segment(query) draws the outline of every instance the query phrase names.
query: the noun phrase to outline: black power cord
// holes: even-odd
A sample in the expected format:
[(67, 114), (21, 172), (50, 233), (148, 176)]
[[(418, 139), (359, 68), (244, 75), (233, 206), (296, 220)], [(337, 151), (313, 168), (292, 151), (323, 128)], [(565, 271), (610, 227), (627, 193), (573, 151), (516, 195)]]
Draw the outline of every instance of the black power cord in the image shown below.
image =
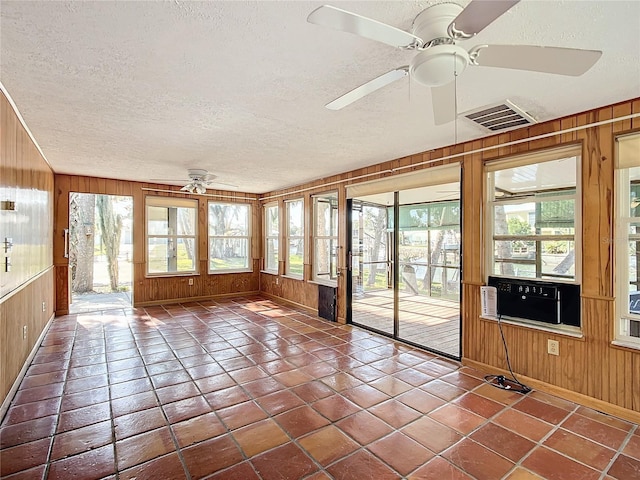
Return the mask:
[(512, 378), (505, 377), (504, 375), (487, 375), (483, 378), (491, 385), (504, 390), (509, 390), (520, 393), (525, 394), (529, 393), (532, 389), (519, 381), (512, 370), (508, 348), (502, 327), (501, 319), (501, 315), (498, 315), (498, 324), (506, 356), (507, 365)]

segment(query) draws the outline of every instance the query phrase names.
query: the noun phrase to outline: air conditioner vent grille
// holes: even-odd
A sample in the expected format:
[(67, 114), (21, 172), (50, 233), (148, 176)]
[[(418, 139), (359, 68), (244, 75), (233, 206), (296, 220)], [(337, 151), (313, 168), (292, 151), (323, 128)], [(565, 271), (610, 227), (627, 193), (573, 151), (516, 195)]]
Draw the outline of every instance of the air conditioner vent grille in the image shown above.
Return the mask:
[(534, 118), (508, 100), (499, 104), (485, 107), (461, 114), (466, 118), (487, 130), (492, 131), (501, 131), (516, 128), (524, 125), (535, 124), (536, 122)]

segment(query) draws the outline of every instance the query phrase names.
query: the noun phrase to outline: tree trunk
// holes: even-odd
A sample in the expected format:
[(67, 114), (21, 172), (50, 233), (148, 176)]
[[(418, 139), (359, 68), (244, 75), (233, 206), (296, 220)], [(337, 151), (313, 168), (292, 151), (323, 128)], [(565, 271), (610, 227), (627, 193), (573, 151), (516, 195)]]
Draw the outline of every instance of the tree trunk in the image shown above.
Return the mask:
[[(383, 238), (386, 232), (387, 224), (386, 219), (387, 211), (383, 208), (379, 208), (377, 217), (375, 218), (373, 250), (370, 261), (375, 262), (379, 261), (379, 253)], [(371, 286), (375, 284), (378, 267), (378, 263), (372, 263), (370, 266), (369, 276), (367, 284)]]
[(119, 273), (118, 268), (118, 259), (122, 229), (122, 217), (114, 212), (113, 205), (113, 197), (106, 195), (98, 195), (96, 199), (96, 205), (98, 213), (99, 225), (104, 246), (106, 252), (111, 291), (116, 293), (118, 290)]
[(69, 221), (70, 231), (70, 256), (69, 260), (72, 276), (72, 291), (78, 293), (89, 292), (93, 290), (93, 278), (95, 211), (95, 195), (90, 194), (70, 193)]
[[(495, 234), (508, 234), (508, 224), (505, 211), (504, 206), (500, 205), (495, 207)], [(499, 242), (497, 249), (497, 254), (499, 258), (506, 259), (510, 259), (512, 256), (511, 245), (507, 242)], [(500, 265), (500, 274), (513, 276), (515, 274), (513, 264), (501, 262)]]

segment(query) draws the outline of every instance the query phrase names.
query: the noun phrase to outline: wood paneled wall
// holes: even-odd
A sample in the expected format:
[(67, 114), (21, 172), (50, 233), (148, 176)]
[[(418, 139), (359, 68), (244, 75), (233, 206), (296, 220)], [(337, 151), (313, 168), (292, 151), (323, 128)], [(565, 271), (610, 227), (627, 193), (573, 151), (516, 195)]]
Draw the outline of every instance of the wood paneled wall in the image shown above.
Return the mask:
[[(200, 234), (198, 240), (198, 274), (191, 276), (170, 276), (162, 277), (146, 275), (145, 210), (145, 196), (161, 196), (188, 197), (176, 187), (102, 178), (61, 175), (55, 175), (55, 186), (54, 260), (56, 269), (56, 315), (68, 314), (69, 308), (69, 266), (68, 259), (64, 257), (64, 229), (69, 228), (69, 196), (71, 192), (130, 196), (133, 200), (133, 304), (137, 306), (209, 298), (216, 295), (257, 292), (259, 287), (260, 236), (256, 234), (252, 246), (251, 254), (254, 272), (233, 274), (208, 274), (207, 204), (209, 200), (217, 201), (248, 203), (252, 205), (252, 232), (260, 232), (260, 209), (254, 195), (235, 192), (207, 191), (211, 195), (226, 195), (230, 198), (216, 198), (208, 196), (187, 196), (198, 199), (198, 230)], [(173, 189), (176, 193), (157, 192), (144, 190), (142, 188), (155, 188), (163, 190)], [(193, 285), (187, 284), (190, 277), (194, 280)]]
[[(462, 308), (463, 362), (489, 369), (507, 370), (506, 361), (496, 322), (480, 319), (480, 288), (485, 282), (483, 223), (484, 207), (484, 162), (510, 155), (573, 143), (580, 143), (583, 149), (582, 166), (582, 339), (521, 326), (503, 325), (515, 372), (552, 392), (634, 420), (640, 421), (640, 350), (622, 348), (612, 345), (615, 318), (614, 305), (614, 220), (613, 215), (614, 139), (617, 134), (640, 129), (640, 118), (622, 120), (572, 131), (567, 130), (640, 113), (640, 98), (626, 102), (474, 141), (409, 156), (265, 195), (271, 201), (299, 197), (302, 189), (308, 194), (337, 189), (339, 193), (339, 240), (341, 251), (339, 268), (343, 274), (346, 270), (346, 185), (367, 180), (389, 176), (381, 172), (400, 168), (404, 172), (460, 161), (463, 169), (463, 269)], [(311, 288), (301, 287), (305, 282), (292, 280), (299, 287), (282, 284), (278, 286), (263, 277), (262, 284), (265, 291), (317, 309), (317, 294)], [(346, 309), (344, 274), (339, 279), (338, 298), (338, 319), (344, 322)], [(547, 339), (559, 340), (560, 356), (551, 356), (546, 353)], [(475, 152), (453, 159), (442, 158), (465, 152)], [(507, 146), (502, 145), (521, 140), (518, 144)], [(431, 162), (427, 165), (415, 165), (423, 162)], [(499, 147), (478, 152), (489, 147)]]
[[(6, 203), (0, 210), (0, 404), (3, 402), (47, 322), (53, 315), (54, 308), (52, 254), (53, 208), (53, 173), (26, 131), (4, 93), (0, 93), (0, 202), (15, 201), (15, 210), (6, 210)], [(4, 243), (5, 238), (12, 238), (13, 246), (9, 252), (5, 252)], [(10, 258), (11, 268), (9, 272), (4, 271), (6, 257)], [(26, 338), (23, 334), (26, 326)]]

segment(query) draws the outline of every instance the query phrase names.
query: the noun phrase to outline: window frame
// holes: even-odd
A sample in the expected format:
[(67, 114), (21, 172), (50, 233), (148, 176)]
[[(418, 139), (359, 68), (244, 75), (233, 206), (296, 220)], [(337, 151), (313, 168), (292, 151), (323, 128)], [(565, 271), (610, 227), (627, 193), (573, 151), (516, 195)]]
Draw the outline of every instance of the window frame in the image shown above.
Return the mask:
[[(145, 199), (145, 273), (146, 277), (186, 276), (199, 275), (198, 248), (198, 227), (199, 219), (198, 217), (199, 203), (197, 199), (155, 196), (147, 195)], [(156, 272), (150, 272), (150, 249), (149, 240), (152, 238), (166, 238), (169, 242), (173, 241), (175, 245), (181, 239), (193, 239), (193, 264), (194, 268), (191, 270), (183, 270)], [(176, 226), (168, 226), (169, 231), (173, 228), (176, 233), (163, 235), (153, 234), (149, 234), (149, 207), (164, 208), (189, 208), (194, 210), (195, 214), (194, 230), (192, 235), (178, 235)], [(176, 256), (176, 269), (177, 267), (177, 254)]]
[[(252, 204), (244, 202), (237, 202), (209, 200), (207, 203), (207, 257), (208, 273), (212, 275), (235, 273), (244, 273), (253, 271), (253, 265), (251, 253), (252, 251)], [(211, 235), (211, 225), (209, 219), (211, 205), (218, 205), (238, 207), (239, 206), (246, 207), (247, 211), (246, 220), (246, 230), (245, 235)], [(235, 240), (242, 239), (246, 239), (246, 250), (247, 266), (239, 268), (212, 269), (211, 243), (212, 239), (231, 239)]]
[[(339, 230), (338, 207), (338, 191), (331, 191), (319, 194), (312, 195), (313, 214), (312, 243), (313, 252), (312, 273), (312, 281), (336, 286), (338, 275), (338, 246)], [(334, 220), (332, 209), (329, 217), (329, 231), (332, 235), (322, 235), (318, 234), (318, 213), (319, 215), (318, 203), (323, 202), (329, 203), (329, 208), (333, 209), (332, 202), (335, 198), (335, 213), (336, 217)], [(318, 241), (329, 241), (329, 273), (318, 272), (319, 262), (318, 257), (320, 250), (318, 246)], [(335, 276), (333, 273), (335, 268)]]
[[(285, 201), (286, 228), (285, 233), (285, 276), (297, 279), (304, 279), (305, 251), (305, 202), (303, 197), (292, 199)], [(298, 273), (291, 271), (291, 244), (293, 240), (300, 242), (302, 249), (302, 272)], [(291, 205), (298, 202), (301, 202), (301, 218), (299, 219), (301, 222), (301, 232), (297, 235), (291, 235)]]
[[(496, 160), (485, 161), (485, 184), (486, 190), (485, 203), (486, 207), (484, 224), (485, 230), (485, 280), (489, 276), (536, 281), (547, 281), (574, 284), (580, 284), (582, 271), (581, 215), (582, 209), (581, 178), (582, 149), (580, 144), (572, 144), (540, 151), (511, 156)], [(541, 269), (539, 273), (536, 268), (535, 276), (509, 275), (495, 272), (496, 266), (495, 257), (496, 241), (517, 240), (536, 243), (536, 251), (541, 251), (541, 243), (554, 240), (574, 242), (574, 273), (573, 278), (545, 274)], [(541, 234), (519, 235), (495, 234), (495, 206), (500, 205), (514, 205), (530, 203), (537, 205), (547, 201), (555, 201), (573, 200), (573, 207), (574, 211), (573, 234)], [(520, 197), (516, 195), (504, 199), (495, 197), (495, 174), (500, 171), (571, 158), (575, 157), (575, 184), (574, 188), (562, 187), (541, 191), (539, 197), (524, 194)], [(546, 198), (544, 194), (553, 194)]]
[[(279, 274), (280, 252), (280, 235), (281, 231), (280, 227), (281, 223), (280, 218), (280, 207), (278, 202), (273, 202), (264, 205), (263, 208), (264, 229), (263, 233), (264, 237), (264, 260), (263, 271), (272, 274)], [(277, 234), (270, 234), (269, 215), (268, 210), (275, 208), (277, 211)], [(275, 266), (269, 266), (269, 248), (268, 248), (270, 240), (275, 242), (276, 249), (275, 254)]]
[[(629, 286), (631, 282), (628, 244), (636, 237), (636, 245), (640, 245), (640, 234), (631, 235), (629, 232), (631, 224), (640, 224), (640, 215), (631, 217), (631, 187), (630, 168), (640, 168), (640, 158), (629, 158), (621, 159), (620, 152), (620, 143), (622, 139), (629, 139), (640, 142), (640, 133), (617, 137), (615, 144), (615, 176), (614, 180), (615, 202), (615, 218), (614, 222), (616, 238), (614, 245), (615, 253), (615, 267), (614, 274), (616, 298), (615, 305), (615, 311), (614, 344), (630, 348), (640, 349), (640, 336), (631, 336), (631, 321), (640, 322), (640, 314), (633, 314), (630, 309), (630, 291)], [(640, 279), (636, 273), (636, 282)]]

